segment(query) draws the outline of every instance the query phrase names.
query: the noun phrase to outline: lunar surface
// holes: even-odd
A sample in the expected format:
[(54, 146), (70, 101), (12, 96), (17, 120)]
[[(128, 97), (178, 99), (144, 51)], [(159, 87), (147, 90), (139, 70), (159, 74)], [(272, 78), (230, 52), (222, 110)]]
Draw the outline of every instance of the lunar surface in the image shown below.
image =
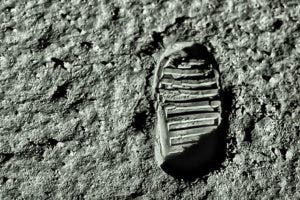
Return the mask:
[[(149, 200), (164, 199), (168, 200), (231, 199), (300, 199), (300, 63), (300, 0), (221, 0), (172, 0), (71, 0), (67, 1), (49, 0), (0, 0), (0, 200), (41, 200), (45, 199), (82, 200), (106, 199), (119, 200)], [(157, 62), (168, 46), (184, 41), (192, 41), (203, 45), (212, 56), (219, 72), (221, 85), (222, 123), (219, 137), (209, 137), (198, 143), (206, 147), (194, 154), (206, 164), (187, 174), (179, 174), (176, 167), (169, 171), (162, 170), (155, 161), (155, 137), (153, 133), (156, 117), (155, 101), (150, 97)], [(209, 146), (218, 144), (217, 157), (203, 158)], [(190, 165), (190, 160), (177, 160)]]

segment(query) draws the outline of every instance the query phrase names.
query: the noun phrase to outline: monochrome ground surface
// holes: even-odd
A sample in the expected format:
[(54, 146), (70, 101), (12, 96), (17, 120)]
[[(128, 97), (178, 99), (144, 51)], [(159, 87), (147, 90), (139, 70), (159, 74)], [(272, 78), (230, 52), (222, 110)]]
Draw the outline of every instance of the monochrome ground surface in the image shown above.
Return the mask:
[[(48, 0), (0, 0), (0, 199), (6, 200), (15, 199), (155, 199), (300, 199), (300, 185), (299, 81), (300, 43), (300, 5), (298, 0), (262, 0), (219, 1), (179, 0), (114, 0), (89, 1), (72, 0), (68, 1)], [(221, 165), (204, 176), (189, 180), (176, 179), (158, 168), (154, 160), (152, 130), (154, 113), (150, 96), (152, 76), (156, 61), (166, 46), (179, 41), (196, 41), (205, 45), (214, 56), (219, 68), (228, 113), (225, 156)]]

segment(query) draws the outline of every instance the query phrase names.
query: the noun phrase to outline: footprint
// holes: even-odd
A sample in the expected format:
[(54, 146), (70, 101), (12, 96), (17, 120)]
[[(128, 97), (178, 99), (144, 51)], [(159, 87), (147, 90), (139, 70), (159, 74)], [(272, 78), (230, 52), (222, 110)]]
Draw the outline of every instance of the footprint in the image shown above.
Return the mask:
[(217, 154), (220, 149), (219, 143), (220, 139), (219, 135), (222, 118), (222, 106), (221, 106), (219, 73), (213, 64), (213, 58), (203, 45), (191, 42), (181, 42), (167, 48), (160, 58), (155, 70), (152, 92), (152, 97), (155, 103), (156, 119), (154, 131), (155, 137), (155, 157), (158, 164), (163, 170), (172, 175), (199, 174), (204, 173), (214, 167)]

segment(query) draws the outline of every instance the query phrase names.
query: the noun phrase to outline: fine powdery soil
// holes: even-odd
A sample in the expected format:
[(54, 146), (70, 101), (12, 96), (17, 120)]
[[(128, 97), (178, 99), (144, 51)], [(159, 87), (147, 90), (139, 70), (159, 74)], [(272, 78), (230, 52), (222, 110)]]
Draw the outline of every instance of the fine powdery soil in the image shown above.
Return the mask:
[[(168, 200), (229, 199), (300, 199), (300, 67), (300, 9), (299, 0), (87, 0), (0, 0), (0, 200), (7, 200), (84, 200), (132, 200), (149, 200), (164, 199)], [(153, 85), (156, 67), (162, 55), (170, 46), (187, 41), (197, 44), (201, 51), (188, 51), (180, 56), (195, 56), (195, 52), (201, 52), (204, 58), (179, 61), (187, 64), (164, 68), (165, 80), (157, 91), (165, 100), (153, 98)], [(173, 121), (168, 127), (172, 135), (172, 147), (178, 147), (179, 157), (169, 160), (160, 168), (155, 158), (155, 151), (157, 115), (156, 104), (167, 110), (166, 123)], [(217, 74), (198, 68), (183, 68), (201, 60), (209, 63), (218, 71), (220, 86), (205, 89)], [(198, 136), (206, 130), (205, 126), (217, 126), (216, 131)], [(212, 112), (216, 112), (221, 122), (209, 120)], [(198, 100), (199, 96), (205, 96), (205, 101)], [(194, 78), (202, 73), (204, 78)], [(211, 100), (207, 95), (217, 95)], [(186, 89), (191, 86), (199, 89)]]

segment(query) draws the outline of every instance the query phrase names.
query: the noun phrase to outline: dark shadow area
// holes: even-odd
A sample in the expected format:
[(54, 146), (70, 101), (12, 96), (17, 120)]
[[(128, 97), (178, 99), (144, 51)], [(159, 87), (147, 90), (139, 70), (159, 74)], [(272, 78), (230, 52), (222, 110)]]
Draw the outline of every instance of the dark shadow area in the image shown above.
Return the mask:
[[(183, 153), (167, 158), (163, 165), (161, 166), (164, 171), (175, 178), (183, 179), (187, 181), (192, 181), (198, 178), (203, 178), (210, 173), (221, 168), (222, 167), (222, 163), (225, 159), (227, 155), (226, 152), (226, 136), (228, 135), (229, 125), (228, 119), (231, 111), (233, 101), (233, 97), (231, 89), (221, 89), (220, 94), (222, 113), (222, 120), (220, 125), (217, 130), (211, 133), (204, 135), (199, 139), (198, 143), (186, 149)], [(213, 67), (219, 71), (217, 64), (212, 54), (208, 52), (205, 46), (198, 44), (196, 44), (191, 47), (185, 48), (184, 51), (189, 55), (187, 59), (202, 59), (213, 65)]]
[(135, 113), (133, 120), (132, 125), (136, 130), (141, 131), (143, 130), (146, 125), (147, 120), (148, 118), (148, 114), (146, 110), (143, 110), (145, 111)]
[(196, 43), (190, 47), (184, 48), (183, 51), (185, 51), (188, 55), (187, 59), (199, 59), (204, 60), (208, 63), (212, 64), (215, 69), (219, 71), (217, 63), (214, 57), (207, 49), (204, 45), (198, 44)]
[(177, 156), (169, 157), (161, 167), (165, 172), (174, 177), (193, 181), (192, 180), (196, 178), (202, 177), (207, 174), (219, 168), (221, 164), (225, 157), (225, 147), (224, 143), (223, 134), (220, 129), (216, 132), (204, 135), (199, 139), (198, 143), (188, 148), (182, 153), (178, 154)]
[(245, 134), (244, 141), (251, 143), (252, 143), (252, 133), (250, 133), (254, 130), (255, 126), (255, 120), (252, 118), (251, 117), (249, 121), (246, 125), (245, 130)]
[(52, 101), (62, 98), (66, 98), (68, 86), (69, 86), (69, 82), (66, 82), (61, 85), (57, 86), (57, 88), (54, 92), (51, 98), (51, 102)]

